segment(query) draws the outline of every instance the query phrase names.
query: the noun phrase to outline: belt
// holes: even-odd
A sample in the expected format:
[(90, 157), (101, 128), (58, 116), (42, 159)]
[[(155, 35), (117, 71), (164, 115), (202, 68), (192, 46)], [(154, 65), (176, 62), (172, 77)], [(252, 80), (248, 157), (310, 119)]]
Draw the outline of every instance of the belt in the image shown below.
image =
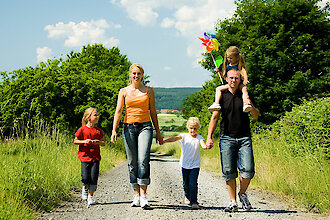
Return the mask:
[(144, 124), (149, 123), (151, 122), (149, 120), (148, 122), (138, 123), (140, 122), (128, 123), (124, 123), (127, 124), (128, 126), (132, 126), (137, 127)]

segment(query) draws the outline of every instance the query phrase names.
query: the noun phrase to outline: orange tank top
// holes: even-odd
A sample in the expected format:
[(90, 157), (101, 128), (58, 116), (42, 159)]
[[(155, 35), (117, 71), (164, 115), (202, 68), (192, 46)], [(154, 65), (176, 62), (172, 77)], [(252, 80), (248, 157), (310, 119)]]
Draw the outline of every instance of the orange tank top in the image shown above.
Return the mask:
[(135, 122), (142, 123), (150, 121), (149, 102), (149, 97), (146, 90), (146, 93), (142, 95), (138, 96), (130, 96), (126, 91), (125, 102), (125, 113), (124, 122), (127, 123), (133, 123)]

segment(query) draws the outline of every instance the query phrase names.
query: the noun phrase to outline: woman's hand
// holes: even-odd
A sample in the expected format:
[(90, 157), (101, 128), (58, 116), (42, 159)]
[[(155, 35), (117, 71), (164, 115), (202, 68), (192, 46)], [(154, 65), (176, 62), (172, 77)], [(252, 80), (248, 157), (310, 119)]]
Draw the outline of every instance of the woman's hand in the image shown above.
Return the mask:
[(156, 141), (157, 143), (157, 140), (160, 145), (164, 144), (163, 137), (162, 137), (160, 132), (157, 132), (156, 135)]
[(116, 140), (117, 142), (117, 132), (116, 131), (112, 131), (111, 140), (111, 141), (114, 145)]

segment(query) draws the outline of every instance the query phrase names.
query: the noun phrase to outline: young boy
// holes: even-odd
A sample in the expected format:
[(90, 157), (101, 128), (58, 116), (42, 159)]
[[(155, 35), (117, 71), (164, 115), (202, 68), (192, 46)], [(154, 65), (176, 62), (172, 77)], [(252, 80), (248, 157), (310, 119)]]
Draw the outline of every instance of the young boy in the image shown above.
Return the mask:
[(200, 167), (200, 144), (203, 149), (207, 149), (204, 138), (200, 135), (197, 134), (198, 130), (200, 127), (200, 123), (198, 117), (191, 117), (187, 122), (187, 128), (190, 133), (184, 133), (177, 135), (179, 136), (172, 137), (164, 141), (164, 143), (174, 142), (180, 140), (182, 143), (182, 148), (180, 160), (180, 164), (182, 169), (183, 183), (184, 192), (185, 196), (185, 203), (191, 206), (192, 209), (199, 209), (199, 206), (197, 200), (198, 183), (197, 183)]

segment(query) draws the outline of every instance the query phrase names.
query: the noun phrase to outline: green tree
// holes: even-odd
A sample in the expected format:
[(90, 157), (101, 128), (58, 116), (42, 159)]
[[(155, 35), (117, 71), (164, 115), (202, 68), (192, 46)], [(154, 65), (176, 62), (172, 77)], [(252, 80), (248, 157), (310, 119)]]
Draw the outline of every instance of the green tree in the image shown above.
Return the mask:
[(128, 70), (130, 63), (125, 55), (120, 55), (120, 50), (116, 47), (108, 49), (98, 44), (84, 46), (81, 52), (71, 52), (65, 60), (59, 59), (50, 60), (46, 63), (41, 62), (39, 66), (16, 70), (10, 73), (1, 73), (4, 80), (1, 82), (0, 97), (0, 127), (2, 130), (2, 134), (7, 134), (16, 125), (28, 127), (31, 122), (35, 123), (42, 120), (50, 124), (58, 124), (61, 130), (72, 132), (81, 126), (81, 119), (85, 109), (92, 106), (98, 108), (100, 115), (99, 125), (106, 130), (110, 130), (113, 116), (116, 105), (116, 101), (119, 89), (127, 84), (128, 80)]
[[(260, 121), (267, 123), (272, 123), (296, 104), (300, 104), (303, 98), (311, 98), (328, 96), (330, 88), (330, 55), (329, 44), (330, 40), (329, 3), (323, 8), (317, 7), (318, 0), (240, 0), (236, 2), (237, 8), (232, 18), (217, 22), (215, 29), (215, 34), (220, 44), (220, 48), (216, 55), (224, 55), (226, 49), (232, 45), (238, 46), (246, 60), (250, 84), (248, 86), (249, 93), (254, 96), (257, 106), (261, 111)], [(204, 54), (206, 59), (201, 63), (204, 68), (213, 72), (213, 78), (203, 86), (203, 90), (196, 95), (190, 97), (186, 102), (188, 106), (184, 111), (186, 115), (194, 111), (198, 112), (212, 103), (213, 99), (205, 101), (201, 98), (207, 94), (210, 89), (214, 95), (216, 86), (220, 84), (217, 76), (213, 71), (214, 67), (209, 54)], [(189, 105), (195, 102), (201, 107), (194, 110)]]

